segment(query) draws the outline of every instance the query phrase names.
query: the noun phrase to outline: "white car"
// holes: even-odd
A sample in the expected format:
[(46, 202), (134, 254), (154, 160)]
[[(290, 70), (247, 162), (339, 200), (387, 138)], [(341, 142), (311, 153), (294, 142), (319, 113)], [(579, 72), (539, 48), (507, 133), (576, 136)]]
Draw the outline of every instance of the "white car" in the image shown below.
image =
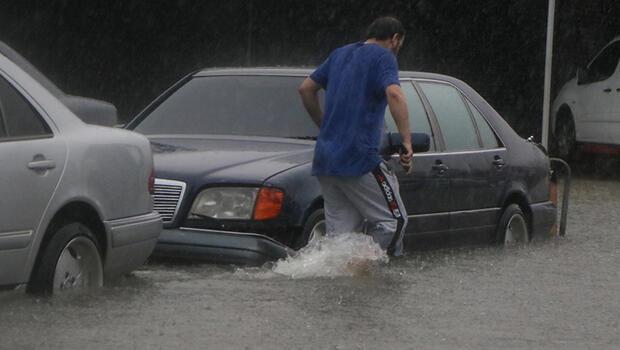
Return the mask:
[(579, 69), (576, 77), (571, 80), (564, 85), (553, 103), (551, 118), (551, 128), (554, 132), (558, 154), (564, 158), (570, 157), (576, 149), (578, 144), (586, 144), (591, 151), (601, 151), (614, 150), (620, 143), (620, 36), (614, 39), (605, 46), (584, 69)]
[(9, 288), (26, 284), (29, 291), (49, 293), (58, 290), (102, 285), (104, 278), (128, 272), (144, 263), (152, 251), (161, 231), (161, 218), (153, 209), (151, 194), (153, 183), (153, 161), (148, 140), (143, 136), (125, 130), (85, 124), (50, 92), (6, 56), (0, 53), (0, 288)]

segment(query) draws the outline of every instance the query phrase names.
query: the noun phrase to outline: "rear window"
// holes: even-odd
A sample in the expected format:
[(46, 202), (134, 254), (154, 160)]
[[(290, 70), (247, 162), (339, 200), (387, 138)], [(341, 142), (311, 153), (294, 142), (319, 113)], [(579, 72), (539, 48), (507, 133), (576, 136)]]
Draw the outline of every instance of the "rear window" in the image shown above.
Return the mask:
[(498, 148), (500, 144), (494, 132), (486, 120), (480, 113), (475, 106), (468, 101), (468, 105), (473, 115), (475, 120), (485, 149), (491, 149)]
[(135, 130), (145, 134), (209, 134), (290, 137), (316, 137), (319, 129), (312, 121), (305, 109), (298, 94), (297, 89), (304, 77), (266, 76), (218, 76), (193, 78), (169, 97), (138, 124)]
[(29, 138), (45, 136), (51, 136), (51, 131), (47, 125), (30, 104), (9, 82), (0, 76), (0, 124), (0, 136), (12, 138)]

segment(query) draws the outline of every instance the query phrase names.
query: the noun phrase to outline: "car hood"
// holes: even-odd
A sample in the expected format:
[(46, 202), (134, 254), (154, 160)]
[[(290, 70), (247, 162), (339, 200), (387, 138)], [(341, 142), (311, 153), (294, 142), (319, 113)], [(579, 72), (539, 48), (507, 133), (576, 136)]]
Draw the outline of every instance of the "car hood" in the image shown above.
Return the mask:
[(219, 183), (236, 184), (255, 184), (262, 183), (270, 177), (293, 167), (312, 161), (314, 145), (313, 141), (278, 138), (222, 136), (158, 136), (149, 136), (153, 152), (156, 177), (160, 178), (180, 180), (201, 187), (207, 184)]

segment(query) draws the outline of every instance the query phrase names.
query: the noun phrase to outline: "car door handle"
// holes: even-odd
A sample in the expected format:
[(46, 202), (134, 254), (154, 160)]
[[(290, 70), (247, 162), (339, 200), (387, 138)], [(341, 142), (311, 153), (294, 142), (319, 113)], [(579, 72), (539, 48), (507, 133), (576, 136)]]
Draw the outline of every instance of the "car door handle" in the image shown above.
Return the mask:
[(620, 88), (617, 88), (616, 91), (619, 92), (620, 92)]
[(56, 165), (55, 161), (51, 160), (40, 160), (36, 161), (33, 161), (28, 163), (28, 168), (32, 170), (48, 170), (53, 169), (57, 166)]
[(495, 167), (500, 168), (502, 168), (505, 164), (504, 160), (501, 158), (495, 158), (492, 163)]
[(603, 90), (605, 93), (609, 93), (613, 90), (611, 88), (607, 88)]
[(436, 162), (436, 163), (432, 165), (432, 169), (438, 171), (439, 175), (443, 174), (449, 170), (449, 167), (444, 164), (441, 162)]

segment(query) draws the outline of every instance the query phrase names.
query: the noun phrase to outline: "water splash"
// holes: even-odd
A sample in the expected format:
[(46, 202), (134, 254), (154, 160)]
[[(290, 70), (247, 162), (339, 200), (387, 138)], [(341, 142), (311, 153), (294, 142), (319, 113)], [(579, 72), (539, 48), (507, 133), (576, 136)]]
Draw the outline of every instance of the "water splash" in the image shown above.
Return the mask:
[(297, 255), (288, 257), (275, 262), (270, 268), (276, 274), (288, 276), (292, 278), (327, 277), (352, 276), (368, 274), (372, 265), (389, 262), (388, 256), (370, 236), (357, 233), (347, 233), (331, 237), (322, 237), (313, 241), (306, 247), (300, 250)]

